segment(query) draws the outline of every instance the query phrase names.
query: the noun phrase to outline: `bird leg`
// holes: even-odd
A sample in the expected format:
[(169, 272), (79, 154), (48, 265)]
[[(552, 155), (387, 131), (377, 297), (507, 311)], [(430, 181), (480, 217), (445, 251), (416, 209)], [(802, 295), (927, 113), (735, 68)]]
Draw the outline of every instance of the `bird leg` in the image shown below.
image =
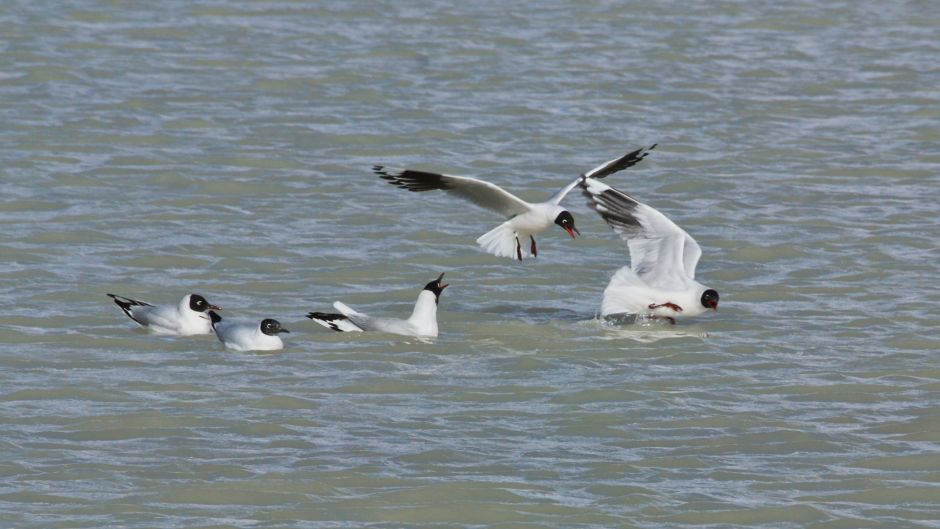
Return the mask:
[(516, 247), (517, 259), (520, 261), (524, 260), (523, 259), (521, 249), (521, 244), (517, 235), (515, 239), (516, 241)]
[(664, 307), (671, 309), (676, 312), (682, 312), (683, 309), (679, 306), (671, 302), (668, 302), (660, 304), (649, 304), (648, 307), (650, 309), (654, 309)]
[(538, 253), (535, 238), (531, 235), (530, 234), (531, 246), (531, 252), (533, 256), (533, 257), (537, 257)]

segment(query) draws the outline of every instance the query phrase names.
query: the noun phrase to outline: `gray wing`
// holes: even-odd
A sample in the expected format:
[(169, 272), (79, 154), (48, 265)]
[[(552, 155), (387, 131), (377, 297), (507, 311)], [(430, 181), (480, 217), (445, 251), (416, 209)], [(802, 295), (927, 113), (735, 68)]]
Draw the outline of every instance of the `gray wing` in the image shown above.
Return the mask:
[(652, 285), (673, 285), (677, 281), (694, 280), (696, 266), (702, 251), (694, 239), (659, 211), (634, 199), (627, 194), (591, 178), (586, 178), (581, 184), (585, 196), (589, 198), (589, 204), (612, 228), (627, 243), (631, 258), (631, 267), (635, 273)]
[(389, 183), (413, 192), (421, 192), (435, 190), (441, 190), (469, 201), (479, 206), (501, 214), (508, 218), (530, 211), (530, 205), (516, 196), (493, 184), (474, 178), (403, 169), (398, 169), (380, 165), (375, 165), (372, 170)]
[(589, 178), (600, 179), (612, 174), (633, 166), (642, 161), (658, 144), (654, 144), (648, 148), (641, 148), (604, 163), (584, 173), (553, 195), (550, 200), (553, 204), (559, 204), (571, 190), (575, 187), (585, 178)]
[(150, 303), (109, 293), (106, 295), (111, 297), (123, 312), (130, 318), (141, 325), (147, 325), (147, 313), (152, 311), (154, 306)]
[(413, 326), (406, 320), (396, 318), (376, 317), (372, 317), (358, 312), (341, 302), (337, 301), (333, 306), (353, 323), (364, 331), (370, 331), (409, 335), (416, 335)]
[(335, 308), (352, 323), (361, 329), (367, 331), (372, 330), (376, 330), (374, 327), (374, 318), (358, 312), (341, 302), (338, 301), (334, 303), (334, 308)]

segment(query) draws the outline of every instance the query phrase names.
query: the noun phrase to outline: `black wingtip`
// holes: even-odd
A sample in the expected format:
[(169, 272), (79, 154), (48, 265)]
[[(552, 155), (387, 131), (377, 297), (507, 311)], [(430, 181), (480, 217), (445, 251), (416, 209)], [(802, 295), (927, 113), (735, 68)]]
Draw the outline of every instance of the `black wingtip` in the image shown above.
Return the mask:
[(120, 307), (130, 318), (131, 316), (131, 307), (133, 304), (126, 298), (116, 295), (107, 292), (107, 296), (111, 297), (116, 305)]
[(601, 179), (612, 174), (631, 167), (642, 161), (659, 143), (655, 143), (649, 147), (646, 147), (634, 150), (615, 160), (610, 162), (604, 167), (589, 175), (586, 174), (581, 176), (597, 179)]
[(145, 325), (144, 322), (134, 317), (132, 306), (151, 306), (148, 303), (109, 293), (107, 293), (107, 296), (111, 297), (116, 305), (121, 309), (124, 314), (137, 323), (141, 325)]
[(422, 192), (434, 190), (445, 190), (450, 188), (450, 184), (444, 181), (444, 175), (436, 173), (406, 169), (392, 168), (381, 165), (373, 165), (373, 172), (390, 184), (407, 190), (413, 192)]
[(337, 321), (348, 320), (348, 318), (341, 314), (317, 312), (312, 312), (307, 314), (307, 317), (316, 321), (326, 323), (327, 326), (334, 331), (339, 332), (344, 332), (335, 322)]

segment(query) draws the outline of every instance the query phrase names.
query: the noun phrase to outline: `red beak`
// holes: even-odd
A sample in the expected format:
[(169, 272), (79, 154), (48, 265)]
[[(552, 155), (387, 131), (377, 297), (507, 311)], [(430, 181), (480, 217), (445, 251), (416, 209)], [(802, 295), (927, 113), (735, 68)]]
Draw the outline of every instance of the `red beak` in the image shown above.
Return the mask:
[(218, 306), (210, 304), (209, 309), (212, 310), (222, 310), (222, 308)]
[(710, 307), (715, 311), (719, 310), (718, 309), (718, 302), (716, 301), (710, 301)]
[(580, 233), (577, 229), (570, 226), (564, 226), (564, 228), (574, 240), (575, 239), (577, 238), (576, 234), (576, 232), (578, 236)]

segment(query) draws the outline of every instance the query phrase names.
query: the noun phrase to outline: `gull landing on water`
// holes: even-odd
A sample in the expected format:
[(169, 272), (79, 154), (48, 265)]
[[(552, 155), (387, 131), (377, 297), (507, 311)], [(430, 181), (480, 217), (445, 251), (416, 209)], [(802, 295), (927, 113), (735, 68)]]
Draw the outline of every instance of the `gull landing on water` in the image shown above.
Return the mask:
[(695, 269), (702, 252), (698, 244), (691, 236), (660, 212), (620, 191), (594, 179), (586, 178), (579, 184), (592, 207), (628, 245), (632, 265), (617, 270), (604, 292), (601, 310), (602, 317), (629, 314), (656, 319), (664, 319), (675, 324), (675, 318), (699, 315), (709, 309), (718, 311), (719, 293), (695, 281)]
[(334, 305), (340, 314), (333, 313), (311, 312), (306, 316), (319, 324), (338, 332), (376, 331), (408, 336), (423, 337), (438, 337), (437, 309), (441, 292), (449, 285), (441, 282), (445, 273), (441, 273), (437, 279), (428, 283), (418, 296), (412, 315), (408, 319), (386, 318), (372, 317), (358, 312), (338, 301)]
[(166, 305), (156, 306), (146, 302), (107, 293), (128, 317), (143, 327), (147, 327), (152, 331), (159, 334), (176, 335), (189, 335), (212, 334), (212, 330), (209, 318), (205, 313), (211, 310), (222, 310), (218, 306), (210, 304), (204, 297), (198, 294), (185, 295), (177, 305)]
[(528, 256), (537, 257), (538, 251), (534, 237), (554, 224), (562, 228), (573, 238), (580, 234), (576, 227), (572, 214), (559, 205), (566, 195), (585, 178), (599, 179), (632, 166), (641, 161), (656, 145), (649, 148), (639, 149), (616, 159), (607, 162), (581, 175), (556, 193), (546, 201), (535, 203), (526, 202), (496, 185), (474, 178), (403, 169), (396, 169), (381, 165), (375, 165), (372, 170), (389, 183), (413, 192), (441, 190), (469, 201), (480, 207), (491, 210), (507, 220), (495, 228), (478, 238), (476, 242), (487, 252), (496, 256), (521, 260)]

